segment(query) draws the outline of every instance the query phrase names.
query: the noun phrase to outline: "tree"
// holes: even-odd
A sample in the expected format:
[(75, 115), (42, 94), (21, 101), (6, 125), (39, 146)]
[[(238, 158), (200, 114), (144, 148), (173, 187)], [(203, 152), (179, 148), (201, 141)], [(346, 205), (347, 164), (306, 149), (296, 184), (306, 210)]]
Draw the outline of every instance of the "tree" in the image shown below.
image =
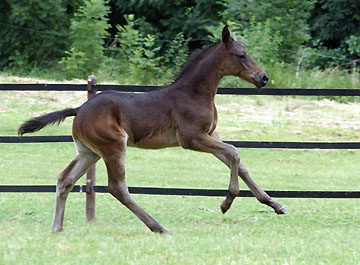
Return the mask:
[(334, 50), (340, 55), (344, 55), (349, 59), (358, 59), (360, 52), (360, 2), (351, 0), (318, 0), (312, 12), (309, 22), (311, 26), (311, 34), (313, 38), (313, 45), (316, 46)]
[(67, 48), (69, 39), (67, 33), (68, 28), (71, 15), (70, 14), (77, 1), (71, 1), (55, 0), (51, 1), (33, 0), (30, 5), (27, 0), (19, 0), (15, 1), (7, 0), (1, 0), (0, 5), (0, 70), (10, 66), (24, 69), (36, 66), (48, 66), (62, 56), (63, 51)]

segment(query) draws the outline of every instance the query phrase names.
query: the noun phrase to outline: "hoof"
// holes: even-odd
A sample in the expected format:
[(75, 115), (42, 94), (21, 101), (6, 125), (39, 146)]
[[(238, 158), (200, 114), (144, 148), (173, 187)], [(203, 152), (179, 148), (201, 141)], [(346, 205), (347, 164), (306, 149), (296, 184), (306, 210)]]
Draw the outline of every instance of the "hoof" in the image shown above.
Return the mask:
[(167, 234), (171, 234), (168, 230), (163, 227), (160, 227), (162, 228), (152, 230), (152, 232), (166, 235)]
[(223, 214), (225, 214), (228, 210), (230, 207), (231, 206), (226, 205), (225, 202), (225, 200), (221, 205), (220, 207)]
[(160, 232), (160, 234), (165, 236), (170, 235), (171, 235), (171, 232), (165, 229), (165, 230)]
[(274, 211), (278, 214), (288, 214), (289, 213), (285, 208), (283, 205), (280, 209)]
[(160, 231), (158, 232), (161, 234), (166, 235), (170, 235), (171, 234), (169, 230), (168, 232), (168, 230), (164, 228)]

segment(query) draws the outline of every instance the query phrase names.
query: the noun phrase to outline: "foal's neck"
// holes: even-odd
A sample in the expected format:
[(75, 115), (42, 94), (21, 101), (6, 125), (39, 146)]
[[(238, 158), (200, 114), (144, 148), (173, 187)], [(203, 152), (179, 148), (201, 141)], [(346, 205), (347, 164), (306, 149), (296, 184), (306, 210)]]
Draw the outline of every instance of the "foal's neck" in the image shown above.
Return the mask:
[(214, 98), (217, 92), (218, 86), (220, 81), (223, 76), (221, 69), (221, 56), (219, 44), (218, 44), (208, 50), (205, 56), (201, 58), (198, 62), (192, 64), (190, 68), (187, 71), (185, 75), (180, 78), (173, 84), (176, 88), (185, 92), (189, 94), (193, 97), (202, 97), (206, 98), (211, 101), (214, 101)]

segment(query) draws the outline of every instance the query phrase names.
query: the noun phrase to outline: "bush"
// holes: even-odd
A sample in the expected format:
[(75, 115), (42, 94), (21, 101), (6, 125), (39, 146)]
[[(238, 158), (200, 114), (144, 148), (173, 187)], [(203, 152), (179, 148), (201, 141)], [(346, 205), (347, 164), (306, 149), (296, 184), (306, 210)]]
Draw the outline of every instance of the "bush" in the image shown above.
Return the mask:
[(173, 74), (175, 73), (179, 73), (182, 67), (187, 60), (189, 53), (188, 42), (189, 41), (184, 38), (183, 32), (182, 34), (181, 32), (176, 35), (175, 39), (168, 44), (168, 47), (164, 54), (162, 64), (163, 68), (169, 69), (168, 71)]
[(118, 31), (115, 39), (111, 46), (107, 48), (106, 53), (109, 56), (103, 66), (102, 74), (103, 78), (108, 79), (115, 78), (121, 83), (156, 85), (163, 84), (168, 84), (175, 72), (179, 70), (188, 54), (187, 42), (181, 33), (177, 36), (175, 40), (168, 43), (169, 49), (165, 50), (163, 57), (160, 52), (160, 45), (157, 45), (154, 35), (144, 33), (140, 31), (140, 24), (144, 21), (141, 19), (135, 19), (133, 15), (126, 15), (125, 17), (127, 24), (123, 26), (117, 25), (116, 27)]
[(358, 36), (352, 35), (346, 40), (346, 44), (348, 45), (348, 52), (352, 55), (356, 56), (358, 59), (360, 56), (360, 32)]
[[(281, 44), (279, 48), (296, 51), (302, 44), (310, 39), (309, 28), (307, 21), (313, 6), (313, 1), (311, 0), (300, 1), (294, 0), (281, 0), (275, 1), (271, 0), (253, 1), (226, 0), (224, 4), (226, 8), (221, 14), (224, 21), (232, 21), (241, 25), (243, 29), (250, 28), (254, 22), (258, 23), (267, 24), (271, 31), (272, 32), (277, 32), (282, 40)], [(289, 56), (284, 56), (282, 60), (289, 61)], [(257, 32), (260, 34), (259, 39), (261, 36), (261, 32)]]
[(159, 62), (162, 58), (156, 55), (160, 48), (155, 45), (155, 39), (153, 35), (148, 34), (144, 36), (136, 27), (138, 20), (135, 20), (133, 14), (125, 16), (127, 23), (128, 24), (123, 26), (117, 25), (116, 27), (118, 31), (116, 35), (116, 39), (110, 48), (112, 52), (109, 54), (116, 58), (112, 65), (116, 69), (114, 69), (118, 74), (117, 80), (122, 80), (125, 78), (137, 84), (150, 84), (158, 76), (161, 71), (159, 67)]
[(85, 0), (84, 3), (75, 14), (73, 19), (71, 20), (70, 33), (70, 38), (72, 42), (70, 50), (65, 52), (66, 56), (59, 63), (64, 65), (67, 78), (87, 78), (88, 75), (95, 74), (105, 59), (103, 52), (104, 48), (104, 41), (103, 37), (110, 34), (106, 31), (110, 26), (107, 22), (108, 20), (107, 16), (109, 12), (109, 8), (104, 0)]

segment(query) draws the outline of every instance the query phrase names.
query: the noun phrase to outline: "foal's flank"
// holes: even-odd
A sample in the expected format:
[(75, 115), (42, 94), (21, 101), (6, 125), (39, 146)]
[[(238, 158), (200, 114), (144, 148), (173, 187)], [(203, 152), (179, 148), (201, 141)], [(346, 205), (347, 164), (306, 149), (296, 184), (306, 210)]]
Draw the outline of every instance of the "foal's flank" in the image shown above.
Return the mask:
[(231, 37), (228, 27), (224, 27), (221, 39), (217, 43), (194, 54), (173, 83), (160, 89), (140, 94), (132, 94), (113, 91), (107, 91), (100, 93), (77, 108), (58, 111), (28, 120), (18, 129), (21, 135), (39, 130), (45, 126), (51, 124), (59, 123), (69, 116), (74, 116), (72, 133), (78, 154), (58, 177), (56, 193), (56, 202), (53, 231), (62, 231), (66, 199), (77, 180), (94, 164), (101, 158), (105, 161), (108, 175), (108, 189), (110, 193), (129, 209), (153, 232), (168, 233), (166, 229), (140, 207), (136, 203), (130, 195), (125, 179), (125, 158), (127, 146), (134, 147), (152, 149), (180, 146), (186, 149), (210, 153), (227, 165), (230, 169), (230, 181), (227, 198), (221, 203), (221, 211), (225, 213), (239, 193), (238, 176), (243, 180), (257, 199), (261, 202), (273, 208), (276, 213), (281, 214), (287, 213), (284, 207), (275, 201), (267, 194), (252, 180), (244, 166), (240, 161), (240, 157), (235, 147), (221, 141), (216, 132), (217, 118), (217, 112), (214, 102), (214, 98), (217, 92), (218, 85), (222, 77), (229, 75), (237, 76), (259, 87), (265, 86), (269, 79), (266, 73), (252, 58), (246, 49)]

